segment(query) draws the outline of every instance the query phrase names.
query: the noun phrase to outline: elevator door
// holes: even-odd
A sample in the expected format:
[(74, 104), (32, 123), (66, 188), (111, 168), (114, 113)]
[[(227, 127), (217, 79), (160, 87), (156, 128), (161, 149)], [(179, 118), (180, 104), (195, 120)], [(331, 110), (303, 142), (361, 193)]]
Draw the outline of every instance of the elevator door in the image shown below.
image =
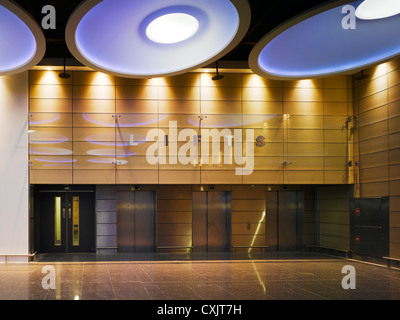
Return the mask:
[(229, 250), (230, 244), (230, 227), (231, 223), (230, 196), (230, 192), (193, 192), (193, 245), (196, 251), (223, 252)]
[(266, 240), (269, 250), (288, 251), (293, 251), (301, 248), (302, 244), (302, 238), (303, 230), (302, 226), (303, 222), (303, 207), (304, 199), (303, 192), (291, 191), (285, 192), (267, 192), (266, 197)]
[(118, 250), (122, 252), (150, 252), (155, 250), (155, 192), (118, 192), (118, 207), (117, 228)]
[(94, 217), (94, 192), (69, 192), (61, 191), (47, 192), (39, 192), (39, 212), (40, 226), (38, 232), (40, 241), (39, 248), (39, 252), (54, 253), (81, 252), (94, 252), (95, 243), (94, 228), (95, 224)]

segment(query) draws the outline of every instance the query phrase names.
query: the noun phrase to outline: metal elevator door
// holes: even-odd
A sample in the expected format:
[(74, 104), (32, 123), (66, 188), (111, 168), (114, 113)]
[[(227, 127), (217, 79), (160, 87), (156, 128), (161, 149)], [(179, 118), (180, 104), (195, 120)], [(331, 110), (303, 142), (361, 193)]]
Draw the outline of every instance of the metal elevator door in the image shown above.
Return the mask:
[(267, 192), (266, 197), (266, 207), (267, 211), (266, 222), (266, 227), (267, 243), (269, 250), (290, 251), (301, 249), (303, 241), (302, 242), (303, 230), (303, 217), (304, 197), (303, 192), (291, 191), (285, 192)]
[(196, 251), (223, 252), (228, 251), (230, 247), (231, 223), (230, 194), (229, 192), (193, 192), (193, 214), (192, 218), (193, 228), (193, 245)]
[(118, 192), (118, 204), (117, 227), (118, 250), (121, 252), (150, 252), (155, 251), (155, 192)]

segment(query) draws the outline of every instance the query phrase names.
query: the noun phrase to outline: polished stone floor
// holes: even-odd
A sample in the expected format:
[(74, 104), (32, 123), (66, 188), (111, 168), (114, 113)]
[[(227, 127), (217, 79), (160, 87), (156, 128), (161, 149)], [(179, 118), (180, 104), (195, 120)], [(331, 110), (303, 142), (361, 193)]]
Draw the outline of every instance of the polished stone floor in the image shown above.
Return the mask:
[[(91, 254), (38, 255), (36, 260), (28, 264), (0, 264), (0, 300), (396, 300), (400, 299), (400, 270), (366, 263), (310, 253), (279, 254), (259, 255), (211, 254), (205, 255), (143, 254), (124, 254), (111, 256)], [(357, 288), (345, 290), (342, 286), (342, 279), (347, 275), (342, 273), (342, 268), (347, 265), (354, 266), (356, 273), (355, 282)], [(54, 283), (54, 289), (47, 286)]]

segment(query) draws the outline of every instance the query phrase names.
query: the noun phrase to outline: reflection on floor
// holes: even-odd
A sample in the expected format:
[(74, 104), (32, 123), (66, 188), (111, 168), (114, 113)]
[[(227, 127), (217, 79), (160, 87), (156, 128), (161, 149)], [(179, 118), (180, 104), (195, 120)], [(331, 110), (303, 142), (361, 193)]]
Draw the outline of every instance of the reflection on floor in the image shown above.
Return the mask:
[[(400, 271), (396, 269), (312, 253), (273, 253), (246, 255), (219, 253), (183, 255), (175, 254), (144, 253), (140, 254), (121, 254), (109, 256), (90, 254), (38, 254), (36, 261), (26, 264), (0, 264), (0, 300), (56, 300), (200, 300), (360, 300), (400, 300)], [(342, 273), (342, 268), (347, 265), (353, 266), (356, 271), (356, 289), (345, 290), (342, 286), (342, 281), (346, 274)], [(42, 284), (49, 280), (46, 266), (54, 269), (54, 280), (55, 288), (44, 288)]]
[(300, 252), (270, 251), (268, 252), (239, 252), (235, 253), (231, 252), (198, 252), (190, 253), (168, 252), (147, 252), (121, 253), (109, 255), (103, 254), (90, 254), (86, 253), (82, 254), (72, 254), (74, 253), (66, 254), (43, 253), (37, 255), (36, 260), (38, 262), (66, 262), (70, 261), (81, 262), (130, 261), (185, 261), (222, 260), (226, 261), (237, 260), (273, 260), (326, 259), (333, 259), (329, 256), (306, 252)]

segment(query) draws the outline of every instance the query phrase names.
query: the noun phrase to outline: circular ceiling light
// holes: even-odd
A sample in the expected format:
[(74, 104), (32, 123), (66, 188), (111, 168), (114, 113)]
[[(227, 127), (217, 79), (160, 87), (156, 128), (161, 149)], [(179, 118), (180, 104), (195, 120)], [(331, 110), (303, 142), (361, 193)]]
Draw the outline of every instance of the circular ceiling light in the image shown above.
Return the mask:
[(170, 0), (166, 1), (152, 0), (86, 0), (77, 8), (68, 21), (66, 29), (66, 41), (69, 49), (75, 57), (83, 64), (95, 70), (116, 76), (131, 78), (146, 78), (170, 76), (184, 73), (214, 62), (232, 50), (241, 40), (249, 28), (251, 16), (248, 0)]
[(146, 34), (150, 40), (159, 43), (169, 44), (176, 43), (183, 41), (193, 36), (197, 31), (199, 27), (199, 23), (197, 19), (189, 14), (181, 13), (171, 13), (157, 18), (151, 22), (148, 26), (146, 30)]
[(400, 1), (396, 0), (366, 0), (357, 7), (356, 14), (357, 18), (365, 20), (371, 20), (388, 18), (396, 15), (400, 13)]
[(0, 75), (6, 75), (19, 73), (27, 70), (36, 65), (43, 58), (45, 51), (45, 38), (43, 32), (34, 19), (29, 16), (23, 9), (13, 2), (5, 0), (0, 0)]
[(372, 20), (360, 20), (355, 18), (355, 29), (344, 27), (351, 15), (346, 9), (345, 5), (349, 5), (355, 10), (363, 1), (337, 1), (312, 10), (287, 22), (262, 38), (255, 46), (249, 55), (249, 65), (253, 72), (266, 78), (284, 80), (309, 79), (344, 74), (351, 75), (367, 67), (393, 59), (400, 54), (400, 43), (397, 32), (400, 28), (400, 15), (386, 19)]

